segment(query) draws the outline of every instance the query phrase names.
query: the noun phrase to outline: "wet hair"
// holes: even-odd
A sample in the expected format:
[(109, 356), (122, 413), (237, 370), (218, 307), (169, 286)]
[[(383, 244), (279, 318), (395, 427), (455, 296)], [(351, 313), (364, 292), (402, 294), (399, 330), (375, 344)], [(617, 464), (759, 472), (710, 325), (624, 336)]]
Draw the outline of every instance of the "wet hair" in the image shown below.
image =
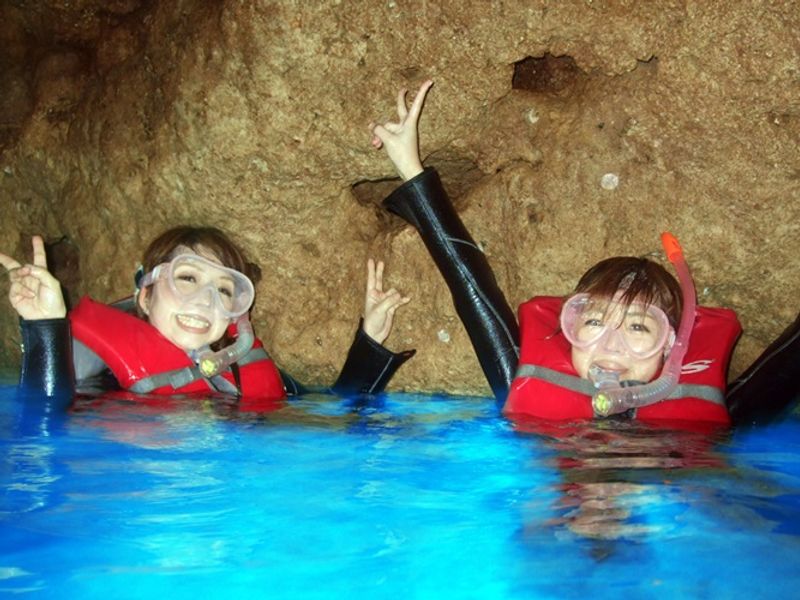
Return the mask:
[(645, 258), (620, 256), (606, 259), (594, 265), (583, 275), (576, 286), (575, 293), (587, 293), (593, 296), (612, 298), (618, 291), (624, 291), (619, 302), (627, 308), (634, 302), (641, 302), (646, 306), (655, 305), (665, 312), (672, 326), (677, 329), (681, 317), (682, 305), (682, 292), (678, 282), (662, 265)]
[(153, 240), (145, 250), (142, 260), (143, 273), (148, 273), (160, 264), (168, 262), (179, 254), (178, 247), (184, 247), (198, 253), (202, 250), (212, 253), (225, 267), (234, 269), (246, 275), (255, 285), (261, 280), (261, 271), (258, 265), (248, 261), (244, 251), (238, 246), (222, 231), (213, 227), (180, 226), (165, 231)]

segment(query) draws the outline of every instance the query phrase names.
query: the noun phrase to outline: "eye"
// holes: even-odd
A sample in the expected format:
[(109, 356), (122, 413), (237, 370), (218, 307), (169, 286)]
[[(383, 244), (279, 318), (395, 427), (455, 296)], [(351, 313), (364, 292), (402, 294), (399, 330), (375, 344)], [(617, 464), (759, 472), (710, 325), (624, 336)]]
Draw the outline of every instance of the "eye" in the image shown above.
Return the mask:
[(629, 325), (629, 329), (634, 332), (647, 334), (650, 333), (650, 329), (642, 322), (636, 322)]
[(181, 273), (176, 276), (177, 280), (189, 283), (196, 283), (196, 279), (194, 275), (186, 273)]
[(591, 327), (602, 327), (603, 323), (601, 319), (597, 318), (589, 318), (584, 321), (584, 326)]
[(233, 298), (233, 290), (227, 287), (219, 287), (218, 290), (220, 294), (220, 295), (224, 296), (228, 298)]

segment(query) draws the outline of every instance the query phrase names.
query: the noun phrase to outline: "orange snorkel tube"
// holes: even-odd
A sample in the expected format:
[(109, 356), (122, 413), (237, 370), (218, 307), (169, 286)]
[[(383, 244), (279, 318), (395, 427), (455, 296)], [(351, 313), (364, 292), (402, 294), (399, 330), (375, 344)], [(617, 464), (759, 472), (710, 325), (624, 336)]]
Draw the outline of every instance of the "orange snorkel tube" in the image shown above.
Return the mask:
[(595, 414), (602, 416), (620, 413), (630, 409), (650, 405), (668, 397), (678, 383), (683, 360), (688, 347), (689, 338), (693, 329), (696, 310), (695, 287), (680, 245), (676, 238), (667, 231), (661, 234), (662, 244), (668, 259), (674, 266), (682, 289), (683, 307), (677, 335), (661, 374), (657, 379), (647, 384), (625, 387), (618, 387), (599, 391), (593, 396), (592, 403)]

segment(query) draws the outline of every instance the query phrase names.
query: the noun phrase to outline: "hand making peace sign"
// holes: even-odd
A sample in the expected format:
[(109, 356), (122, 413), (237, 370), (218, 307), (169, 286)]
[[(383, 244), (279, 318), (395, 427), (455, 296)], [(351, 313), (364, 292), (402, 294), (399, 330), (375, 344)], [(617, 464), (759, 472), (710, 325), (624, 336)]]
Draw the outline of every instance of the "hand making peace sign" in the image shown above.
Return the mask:
[(66, 309), (59, 281), (48, 271), (43, 239), (39, 236), (33, 236), (32, 240), (33, 252), (33, 264), (27, 264), (23, 265), (10, 256), (0, 253), (0, 263), (8, 271), (11, 284), (9, 292), (9, 298), (12, 305), (21, 317), (28, 320), (36, 320), (56, 318), (64, 318), (66, 314)]
[(414, 99), (410, 109), (407, 106), (406, 100), (407, 90), (402, 88), (397, 95), (397, 104), (398, 122), (388, 122), (381, 124), (373, 122), (369, 124), (369, 129), (372, 134), (372, 144), (377, 150), (384, 146), (388, 155), (401, 177), (407, 181), (423, 171), (419, 154), (418, 137), (418, 121), (426, 95), (433, 84), (431, 79), (422, 84)]

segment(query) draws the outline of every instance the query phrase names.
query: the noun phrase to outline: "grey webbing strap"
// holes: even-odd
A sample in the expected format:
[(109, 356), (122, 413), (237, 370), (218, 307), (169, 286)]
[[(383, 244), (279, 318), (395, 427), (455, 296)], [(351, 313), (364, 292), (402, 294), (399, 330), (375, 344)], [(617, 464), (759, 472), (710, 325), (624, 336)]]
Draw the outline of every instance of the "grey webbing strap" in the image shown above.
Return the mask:
[[(592, 397), (597, 390), (590, 381), (576, 376), (562, 373), (545, 367), (529, 364), (520, 364), (517, 370), (516, 377), (528, 377), (537, 379)], [(725, 407), (724, 394), (717, 388), (708, 385), (694, 384), (679, 384), (666, 399), (673, 399), (689, 397), (702, 399)]]
[(142, 379), (138, 381), (128, 389), (136, 393), (148, 393), (154, 390), (167, 385), (177, 389), (203, 377), (198, 367), (192, 366), (156, 374)]
[(685, 398), (698, 398), (722, 406), (726, 406), (724, 394), (719, 389), (709, 385), (693, 384), (678, 384), (671, 394), (666, 399)]
[(252, 348), (242, 359), (238, 360), (236, 364), (237, 364), (241, 367), (261, 360), (269, 360), (270, 357), (264, 348)]
[(237, 386), (226, 379), (220, 375), (216, 375), (211, 378), (210, 381), (214, 389), (220, 392), (225, 393), (236, 395), (239, 393)]
[(542, 380), (575, 392), (590, 396), (596, 392), (596, 389), (590, 381), (573, 375), (569, 375), (555, 370), (540, 366), (531, 364), (520, 364), (516, 373), (516, 377), (528, 377)]
[[(196, 365), (156, 374), (142, 379), (129, 388), (131, 392), (145, 394), (164, 386), (169, 385), (175, 390), (204, 377), (202, 373)], [(262, 360), (266, 360), (270, 357), (263, 348), (254, 348), (237, 363), (240, 367)], [(237, 393), (235, 386), (220, 376), (216, 376), (211, 380), (218, 391)]]

